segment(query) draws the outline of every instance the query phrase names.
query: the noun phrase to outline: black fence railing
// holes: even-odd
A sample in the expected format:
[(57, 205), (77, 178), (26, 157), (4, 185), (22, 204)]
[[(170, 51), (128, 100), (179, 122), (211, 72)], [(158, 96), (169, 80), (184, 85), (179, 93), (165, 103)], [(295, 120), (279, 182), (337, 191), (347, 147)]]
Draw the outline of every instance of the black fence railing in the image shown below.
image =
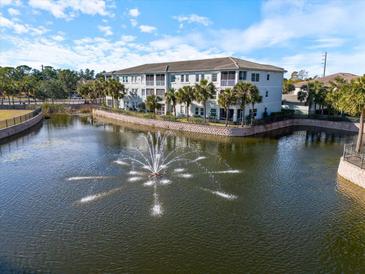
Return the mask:
[(356, 149), (356, 145), (352, 143), (350, 144), (346, 144), (344, 145), (343, 158), (344, 160), (349, 162), (363, 169), (365, 169), (365, 152), (361, 151), (362, 152), (357, 152)]
[(15, 125), (20, 124), (36, 116), (41, 112), (41, 108), (38, 108), (34, 110), (33, 111), (23, 115), (18, 116), (4, 120), (0, 120), (0, 129), (2, 129), (10, 127)]

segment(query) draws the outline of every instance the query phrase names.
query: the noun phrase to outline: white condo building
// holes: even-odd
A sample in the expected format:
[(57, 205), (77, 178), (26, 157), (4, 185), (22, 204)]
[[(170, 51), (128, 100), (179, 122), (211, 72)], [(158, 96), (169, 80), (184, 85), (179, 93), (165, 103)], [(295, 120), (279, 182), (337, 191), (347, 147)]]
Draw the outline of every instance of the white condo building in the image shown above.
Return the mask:
[[(160, 63), (147, 64), (106, 73), (105, 77), (112, 77), (117, 79), (124, 84), (127, 94), (119, 103), (119, 107), (123, 109), (134, 109), (138, 110), (141, 103), (145, 101), (147, 96), (154, 94), (162, 98), (161, 105), (161, 114), (171, 110), (171, 106), (166, 106), (164, 100), (164, 94), (170, 88), (178, 89), (184, 86), (189, 85), (193, 86), (201, 81), (201, 79), (206, 79), (217, 87), (217, 93), (226, 88), (232, 88), (237, 82), (242, 81), (251, 82), (257, 86), (262, 97), (262, 102), (255, 105), (254, 113), (257, 119), (261, 119), (265, 112), (269, 115), (272, 112), (278, 112), (281, 110), (282, 96), (282, 88), (284, 69), (276, 66), (256, 63), (232, 57), (224, 57), (220, 58)], [(223, 109), (218, 106), (218, 95), (215, 98), (210, 100), (207, 105), (207, 117), (218, 119), (224, 119), (226, 114)], [(200, 116), (204, 116), (203, 105), (194, 101), (190, 107), (189, 115)], [(241, 115), (238, 105), (233, 105), (230, 109), (228, 114), (230, 120), (237, 121)], [(178, 116), (185, 116), (187, 112), (185, 104), (177, 104), (176, 111)], [(249, 115), (251, 107), (247, 105), (245, 116)], [(111, 105), (112, 99), (107, 96), (107, 104)]]

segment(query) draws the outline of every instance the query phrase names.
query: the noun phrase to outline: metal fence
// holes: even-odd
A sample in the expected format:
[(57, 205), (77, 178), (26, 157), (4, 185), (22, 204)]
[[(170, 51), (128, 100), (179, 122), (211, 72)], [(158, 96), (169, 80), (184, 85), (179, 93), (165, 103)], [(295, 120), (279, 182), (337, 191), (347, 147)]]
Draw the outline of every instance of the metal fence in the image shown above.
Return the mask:
[(37, 108), (31, 112), (23, 115), (14, 117), (9, 119), (3, 120), (0, 121), (0, 129), (2, 129), (10, 127), (24, 122), (36, 116), (41, 112), (41, 108)]
[(352, 143), (350, 144), (346, 144), (344, 145), (343, 158), (344, 160), (349, 162), (363, 169), (365, 169), (365, 152), (362, 151), (358, 152), (356, 150), (356, 145)]

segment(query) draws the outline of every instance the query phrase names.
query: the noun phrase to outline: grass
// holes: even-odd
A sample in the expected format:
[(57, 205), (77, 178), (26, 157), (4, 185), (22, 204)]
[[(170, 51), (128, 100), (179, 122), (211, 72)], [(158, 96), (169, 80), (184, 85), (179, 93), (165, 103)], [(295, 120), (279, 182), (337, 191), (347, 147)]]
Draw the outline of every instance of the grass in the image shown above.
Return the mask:
[(9, 119), (20, 116), (27, 114), (33, 111), (31, 110), (0, 110), (0, 121), (1, 121)]

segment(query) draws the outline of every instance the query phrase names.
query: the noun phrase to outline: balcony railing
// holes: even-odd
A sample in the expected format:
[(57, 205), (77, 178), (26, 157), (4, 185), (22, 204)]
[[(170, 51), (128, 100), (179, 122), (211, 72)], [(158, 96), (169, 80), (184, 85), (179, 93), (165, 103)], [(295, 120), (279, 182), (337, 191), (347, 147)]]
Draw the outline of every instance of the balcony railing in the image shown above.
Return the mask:
[(164, 86), (165, 85), (165, 81), (163, 80), (156, 80), (156, 86)]
[(343, 159), (363, 169), (365, 169), (365, 152), (357, 152), (356, 149), (356, 145), (352, 143), (350, 144), (345, 144), (344, 146)]
[(235, 84), (235, 80), (221, 80), (221, 86), (234, 86)]
[(154, 81), (152, 80), (153, 81), (149, 80), (146, 80), (146, 85), (149, 86), (154, 86)]

